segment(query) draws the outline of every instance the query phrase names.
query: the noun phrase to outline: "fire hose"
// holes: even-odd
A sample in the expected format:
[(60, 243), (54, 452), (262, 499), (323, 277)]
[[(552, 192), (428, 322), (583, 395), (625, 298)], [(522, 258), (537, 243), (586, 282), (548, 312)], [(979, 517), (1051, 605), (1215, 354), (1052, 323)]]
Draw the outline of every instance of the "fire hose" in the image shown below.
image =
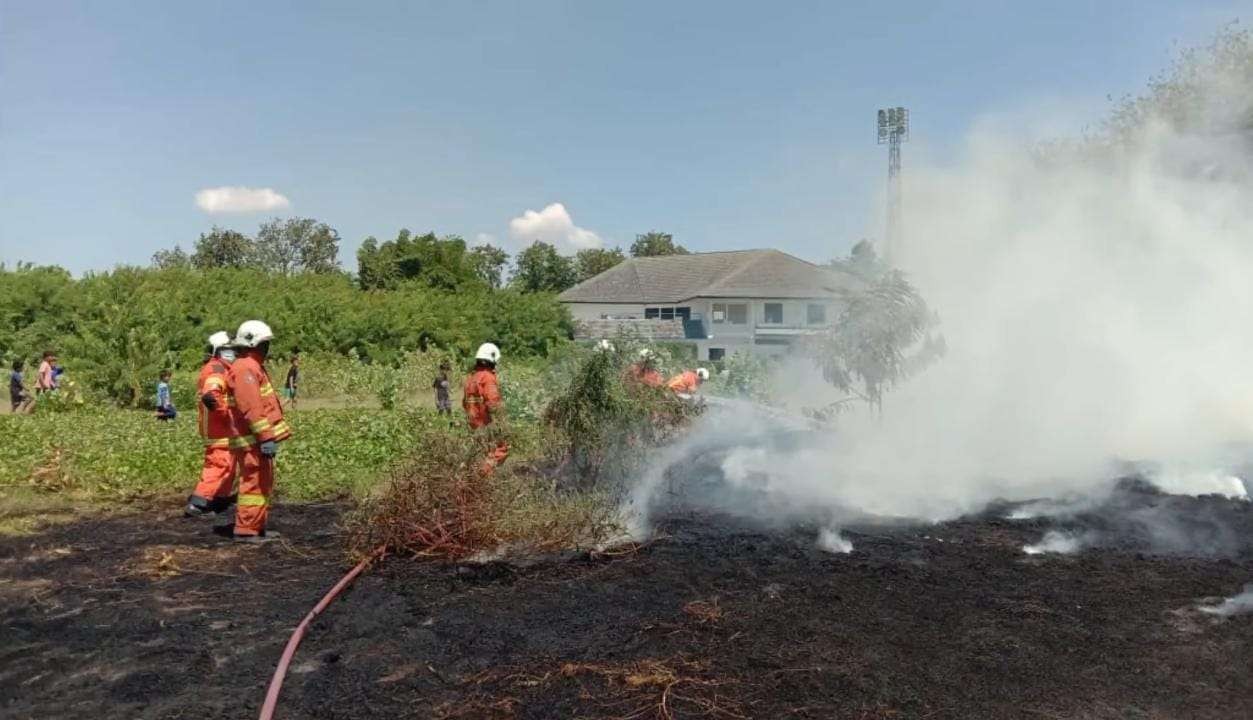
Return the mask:
[(379, 547), (363, 559), (338, 581), (322, 599), (316, 604), (295, 629), (285, 647), (270, 683), (259, 716), (259, 720), (272, 720), (280, 692), (291, 661), (310, 623), (376, 559), (382, 556), (386, 549), (385, 545)]

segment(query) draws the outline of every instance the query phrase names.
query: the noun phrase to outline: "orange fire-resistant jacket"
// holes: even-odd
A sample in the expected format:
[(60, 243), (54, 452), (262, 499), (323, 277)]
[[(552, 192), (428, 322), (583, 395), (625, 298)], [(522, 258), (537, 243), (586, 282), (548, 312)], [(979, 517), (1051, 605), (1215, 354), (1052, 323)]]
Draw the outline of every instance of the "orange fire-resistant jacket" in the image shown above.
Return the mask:
[(666, 384), (662, 375), (656, 370), (650, 367), (646, 367), (641, 363), (634, 363), (628, 369), (628, 377), (632, 380), (653, 388), (661, 388)]
[(198, 427), (206, 447), (245, 447), (249, 442), (245, 434), (236, 423), (232, 409), (233, 401), (229, 392), (229, 363), (217, 357), (212, 357), (200, 369), (197, 386), (197, 396), (202, 398), (206, 395), (212, 396), (216, 402), (215, 409), (211, 411), (201, 403), (197, 403)]
[(495, 371), (491, 369), (477, 369), (469, 375), (464, 384), (463, 404), (471, 429), (477, 429), (491, 424), (494, 414), (503, 404)]
[(285, 421), (278, 396), (263, 365), (255, 353), (247, 352), (231, 363), (229, 370), (229, 387), (234, 399), (233, 412), (237, 426), (246, 429), (251, 434), (247, 439), (247, 445), (255, 445), (263, 442), (284, 440), (291, 436), (291, 429)]
[(699, 377), (695, 371), (690, 370), (682, 373), (674, 377), (667, 383), (667, 387), (674, 392), (678, 393), (691, 394), (696, 392), (699, 387), (700, 382)]

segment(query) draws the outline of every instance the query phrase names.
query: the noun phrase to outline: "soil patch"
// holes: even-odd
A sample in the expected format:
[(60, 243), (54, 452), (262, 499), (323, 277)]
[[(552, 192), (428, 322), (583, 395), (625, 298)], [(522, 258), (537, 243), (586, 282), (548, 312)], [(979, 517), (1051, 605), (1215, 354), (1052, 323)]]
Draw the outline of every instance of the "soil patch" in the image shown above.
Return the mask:
[[(1009, 521), (993, 515), (925, 527), (848, 529), (854, 552), (834, 555), (816, 548), (817, 528), (767, 532), (723, 517), (688, 515), (667, 520), (663, 537), (633, 553), (599, 556), (581, 554), (529, 564), (438, 565), (391, 558), (364, 576), (315, 623), (295, 659), (279, 705), (279, 718), (1054, 718), (1229, 718), (1253, 715), (1253, 614), (1219, 619), (1195, 610), (1200, 599), (1232, 595), (1253, 577), (1253, 557), (1244, 549), (1222, 558), (1156, 554), (1114, 544), (1065, 555), (1025, 555), (1021, 550), (1053, 526), (1049, 520)], [(244, 548), (222, 543), (201, 523), (159, 514), (84, 520), (25, 537), (0, 539), (0, 716), (18, 718), (237, 718), (255, 716), (282, 646), (296, 623), (348, 567), (331, 528), (341, 508), (330, 506), (279, 506), (276, 521), (297, 543)]]

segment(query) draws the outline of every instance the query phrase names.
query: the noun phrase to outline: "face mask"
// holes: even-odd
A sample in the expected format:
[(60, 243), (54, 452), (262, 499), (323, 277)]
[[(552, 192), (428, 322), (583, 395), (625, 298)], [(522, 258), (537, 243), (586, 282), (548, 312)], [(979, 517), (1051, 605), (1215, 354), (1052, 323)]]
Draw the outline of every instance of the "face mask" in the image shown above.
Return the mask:
[(220, 358), (229, 362), (233, 362), (236, 358), (236, 352), (232, 349), (223, 349), (219, 351), (219, 356)]

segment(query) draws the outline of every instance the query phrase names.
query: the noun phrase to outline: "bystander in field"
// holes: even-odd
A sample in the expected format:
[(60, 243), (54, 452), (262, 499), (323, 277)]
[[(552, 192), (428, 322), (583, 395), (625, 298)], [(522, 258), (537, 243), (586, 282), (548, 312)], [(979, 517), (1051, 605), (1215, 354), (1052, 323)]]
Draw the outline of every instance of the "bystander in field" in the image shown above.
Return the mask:
[(159, 421), (167, 421), (175, 419), (177, 413), (172, 401), (170, 385), (170, 381), (172, 374), (170, 370), (161, 370), (160, 377), (157, 386), (156, 409), (156, 416)]
[(432, 387), (435, 391), (435, 400), (438, 413), (442, 415), (451, 416), (452, 410), (450, 391), (450, 373), (451, 367), (449, 362), (445, 360), (440, 363), (438, 373), (434, 380)]
[(36, 395), (52, 391), (56, 389), (56, 375), (54, 370), (57, 360), (55, 353), (50, 350), (46, 350), (43, 354), (41, 362), (38, 368), (36, 382)]
[(291, 356), (289, 369), (287, 373), (284, 388), (284, 393), (287, 398), (289, 407), (295, 410), (298, 391), (299, 381), (299, 356), (295, 351)]
[(23, 374), (24, 364), (23, 360), (15, 360), (12, 365), (12, 371), (10, 377), (10, 389), (11, 413), (29, 412), (33, 399), (25, 387)]

